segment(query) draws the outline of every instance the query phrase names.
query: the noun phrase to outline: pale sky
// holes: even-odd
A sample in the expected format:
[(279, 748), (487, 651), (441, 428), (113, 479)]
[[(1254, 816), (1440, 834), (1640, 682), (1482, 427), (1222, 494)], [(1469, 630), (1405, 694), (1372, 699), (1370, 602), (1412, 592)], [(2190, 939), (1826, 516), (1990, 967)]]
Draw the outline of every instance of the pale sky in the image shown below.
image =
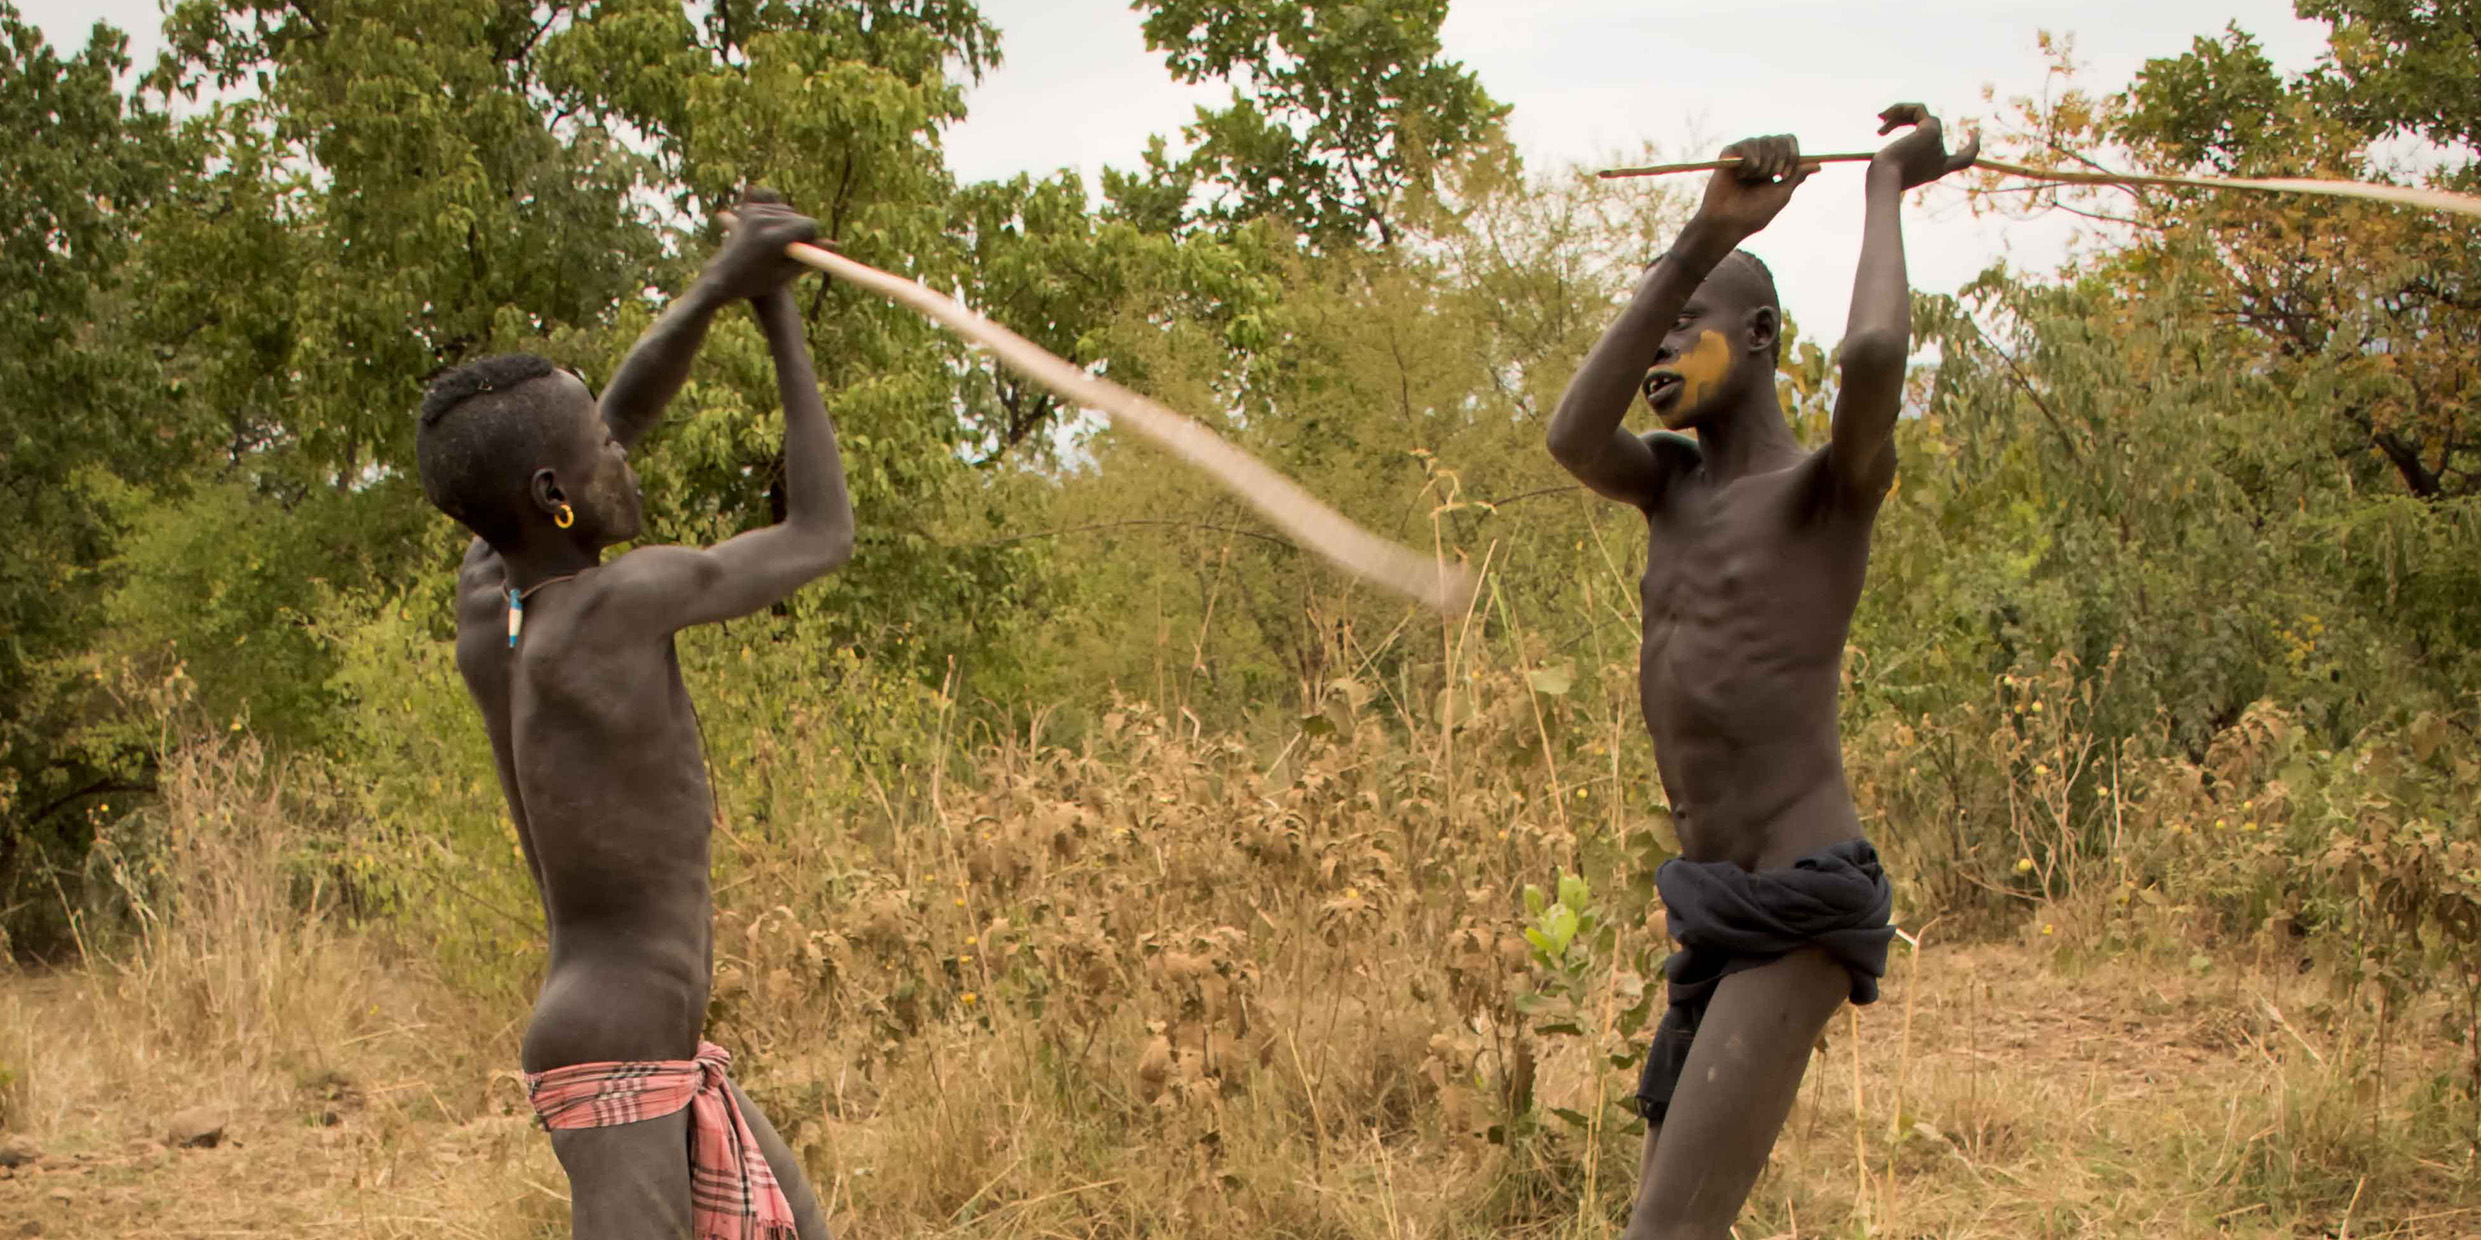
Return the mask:
[[(1959, 130), (1984, 113), (1981, 88), (1993, 85), (2000, 99), (2042, 90), (2038, 31), (2073, 35), (2089, 88), (2117, 89), (2150, 57), (2176, 54), (2231, 21), (2258, 35), (2280, 69), (2305, 68), (2321, 49), (2323, 26), (2293, 18), (2289, 0), (1913, 0), (1902, 5), (1830, 0), (1746, 0), (1726, 6), (1635, 0), (1455, 0), (1443, 34), (1447, 54), (1474, 70), (1493, 97), (1513, 105), (1511, 133), (1533, 169), (1605, 162), (1652, 140), (1671, 158), (1701, 158), (1737, 136), (1788, 131), (1814, 152), (1873, 149), (1876, 111), (1895, 101), (1926, 102)], [(1196, 104), (1221, 98), (1220, 89), (1179, 87), (1143, 44), (1138, 17), (1123, 0), (980, 0), (981, 11), (1002, 29), (1003, 65), (970, 95), (971, 116), (946, 136), (951, 167), (965, 181), (1076, 166), (1096, 191), (1104, 165), (1134, 166), (1149, 134), (1176, 135)], [(1825, 169), (1750, 247), (1773, 267), (1788, 309), (1812, 338), (1839, 338), (1859, 242), (1861, 172), (1857, 166)], [(1915, 288), (1950, 292), (2002, 256), (2020, 267), (2044, 271), (2064, 254), (2074, 221), (1973, 219), (1956, 190), (1936, 189), (1906, 212), (1907, 251)], [(150, 64), (160, 43), (156, 0), (16, 0), (56, 45), (80, 46), (98, 16), (130, 32), (135, 59)]]

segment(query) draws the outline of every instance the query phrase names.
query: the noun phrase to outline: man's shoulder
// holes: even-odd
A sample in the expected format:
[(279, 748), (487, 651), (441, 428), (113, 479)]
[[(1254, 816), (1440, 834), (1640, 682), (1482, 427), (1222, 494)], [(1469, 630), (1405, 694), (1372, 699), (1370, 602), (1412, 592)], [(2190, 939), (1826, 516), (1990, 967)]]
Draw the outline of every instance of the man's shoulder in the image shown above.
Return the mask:
[(1871, 477), (1857, 482), (1847, 479), (1835, 466), (1829, 445), (1813, 449), (1779, 472), (1794, 485), (1788, 490), (1795, 503), (1824, 506), (1845, 515), (1871, 519), (1891, 490), (1895, 469), (1895, 451), (1890, 443)]
[(1678, 432), (1658, 429), (1637, 435), (1647, 448), (1655, 465), (1655, 478), (1636, 504), (1651, 521), (1666, 504), (1666, 498), (1695, 480), (1704, 464), (1703, 453), (1695, 438)]
[(457, 574), (454, 603), (456, 615), (460, 628), (471, 624), (483, 610), (492, 608), (506, 588), (506, 568), (499, 555), (478, 538), (461, 563)]
[(671, 543), (637, 547), (579, 576), (582, 597), (575, 601), (581, 617), (591, 617), (593, 623), (627, 629), (642, 627), (671, 631), (665, 620), (683, 595), (710, 587), (713, 562), (706, 549)]
[(1694, 437), (1666, 429), (1657, 429), (1644, 434), (1640, 437), (1653, 453), (1657, 461), (1671, 471), (1693, 468), (1703, 463), (1702, 450)]
[(503, 576), (505, 571), (504, 563), (498, 552), (482, 538), (475, 538), (469, 545), (459, 565), (458, 576), (460, 588), (486, 580)]
[(597, 595), (608, 596), (675, 584), (685, 575), (693, 572), (706, 557), (703, 549), (674, 544), (657, 544), (634, 548), (583, 575), (590, 580), (590, 587)]

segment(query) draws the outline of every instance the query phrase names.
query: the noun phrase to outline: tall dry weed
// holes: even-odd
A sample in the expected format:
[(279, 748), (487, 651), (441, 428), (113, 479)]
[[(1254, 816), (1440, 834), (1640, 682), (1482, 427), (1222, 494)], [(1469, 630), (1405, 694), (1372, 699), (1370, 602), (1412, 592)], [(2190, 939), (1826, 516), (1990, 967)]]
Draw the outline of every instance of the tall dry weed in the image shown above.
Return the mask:
[[(395, 1032), (427, 1028), (446, 1010), (464, 1018), (472, 1010), (421, 976), (387, 941), (349, 927), (335, 882), (339, 800), (322, 766), (274, 760), (246, 733), (208, 734), (164, 753), (157, 803), (116, 820), (96, 851), (94, 864), (110, 877), (111, 900), (92, 902), (75, 917), (85, 957), (78, 966), (29, 977), (6, 1021), (1, 1059), (20, 1070), (12, 1121), (30, 1127), (101, 1123), (114, 1116), (155, 1117), (198, 1106), (224, 1116), (358, 1104), (376, 1063), (403, 1060), (405, 1047), (374, 1044)], [(466, 1030), (431, 1049), (471, 1063)], [(479, 1099), (484, 1085), (478, 1080), (457, 1093)]]
[[(848, 671), (849, 701), (804, 688), (794, 645), (732, 641), (700, 656), (742, 669), (708, 730), (720, 808), (712, 1033), (790, 1140), (848, 1230), (1030, 1236), (1607, 1234), (1625, 1217), (1642, 1128), (1622, 1106), (1658, 993), (1663, 945), (1648, 878), (1671, 842), (1619, 666), (1440, 637), (1450, 675), (1369, 657), (1265, 735), (1213, 731), (1182, 709), (1117, 698), (1081, 728), (1040, 716), (1014, 730), (968, 732), (945, 699)], [(2342, 759), (2298, 745), (2277, 713), (2256, 713), (2204, 762), (2108, 755), (2088, 738), (2071, 669), (1999, 680), (1985, 717), (1915, 721), (1910, 741), (1876, 734), (1855, 745), (1855, 784), (1908, 874), (1898, 912), (1917, 931), (1948, 913), (1932, 951), (1903, 955), (1888, 1004), (1836, 1026), (1748, 1215), (1758, 1234), (2178, 1233), (2249, 1208), (2283, 1227), (2439, 1216), (2439, 1203), (2476, 1181), (2455, 1161), (2462, 1061), (2445, 1042), (2417, 1043), (2458, 1009), (2437, 991), (2367, 992), (2337, 982), (2350, 962), (2298, 951), (2299, 917), (2386, 916), (2409, 884), (2451, 904), (2444, 842), (2379, 828), (2461, 776), (2383, 740)], [(481, 795), (413, 762), (344, 783), (227, 735), (172, 750), (159, 806), (110, 835), (125, 937), (0, 1015), (0, 1059), (27, 1067), (17, 1091), (38, 1129), (151, 1111), (201, 1093), (311, 1123), (342, 1080), (369, 1096), (346, 1121), (354, 1183), (391, 1183), (427, 1166), (480, 1235), (556, 1226), (558, 1177), (509, 1078), (530, 958), (475, 930), (506, 834), (473, 829)], [(2341, 859), (2370, 868), (2359, 903), (2336, 903)], [(1907, 765), (1950, 755), (1957, 778), (1925, 790)], [(1945, 823), (1918, 830), (1905, 812), (1938, 807)], [(2406, 967), (2418, 925), (2383, 957)], [(436, 828), (428, 851), (383, 847)]]

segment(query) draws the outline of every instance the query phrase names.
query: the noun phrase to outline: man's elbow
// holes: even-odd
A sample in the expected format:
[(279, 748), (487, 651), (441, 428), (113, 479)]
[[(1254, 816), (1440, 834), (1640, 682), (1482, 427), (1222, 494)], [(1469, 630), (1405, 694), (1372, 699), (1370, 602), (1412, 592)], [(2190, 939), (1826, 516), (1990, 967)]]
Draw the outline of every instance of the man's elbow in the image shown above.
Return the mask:
[(839, 571), (850, 562), (854, 550), (855, 536), (852, 524), (848, 521), (833, 526), (820, 533), (814, 545), (816, 575), (822, 576)]
[(1593, 459), (1595, 448), (1591, 435), (1581, 433), (1574, 427), (1567, 425), (1564, 419), (1554, 418), (1546, 435), (1546, 445), (1552, 458), (1571, 472), (1577, 471)]
[(1865, 330), (1847, 336), (1840, 348), (1840, 365), (1845, 375), (1900, 375), (1908, 361), (1909, 341), (1905, 332), (1898, 330)]
[(795, 517), (777, 528), (788, 567), (805, 580), (827, 575), (843, 568), (850, 561), (854, 547), (854, 525), (850, 519), (839, 520)]

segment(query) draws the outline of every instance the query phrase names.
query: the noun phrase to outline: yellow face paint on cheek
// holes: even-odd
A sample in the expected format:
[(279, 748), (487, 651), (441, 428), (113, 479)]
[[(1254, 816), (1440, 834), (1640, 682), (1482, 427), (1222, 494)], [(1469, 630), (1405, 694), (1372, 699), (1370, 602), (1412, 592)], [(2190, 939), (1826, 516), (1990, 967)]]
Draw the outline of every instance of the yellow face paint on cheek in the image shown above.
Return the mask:
[(1720, 333), (1710, 330), (1701, 333), (1696, 345), (1676, 366), (1684, 382), (1681, 404), (1685, 407), (1696, 407), (1722, 382), (1730, 367), (1729, 345)]
[(1698, 408), (1710, 394), (1722, 384), (1730, 369), (1731, 355), (1729, 344), (1719, 332), (1709, 330), (1701, 333), (1695, 347), (1673, 367), (1683, 380), (1683, 390), (1672, 411), (1676, 414), (1683, 414)]

